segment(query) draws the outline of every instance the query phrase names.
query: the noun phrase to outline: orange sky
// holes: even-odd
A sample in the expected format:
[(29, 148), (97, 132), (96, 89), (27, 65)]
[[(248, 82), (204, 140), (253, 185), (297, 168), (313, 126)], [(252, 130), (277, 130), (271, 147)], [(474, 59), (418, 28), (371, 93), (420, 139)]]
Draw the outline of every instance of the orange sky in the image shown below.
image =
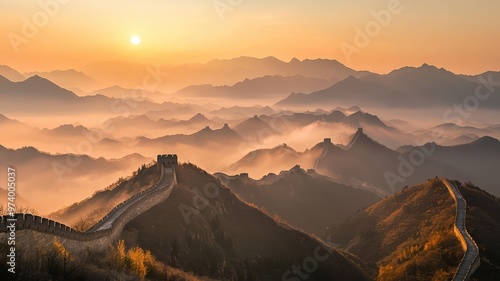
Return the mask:
[[(116, 0), (101, 1), (91, 0), (40, 0), (36, 1), (6, 1), (0, 10), (0, 32), (3, 36), (0, 42), (0, 64), (5, 64), (22, 71), (80, 68), (92, 62), (111, 60), (156, 63), (204, 62), (214, 58), (230, 58), (244, 55), (259, 57), (274, 56), (286, 61), (294, 57), (301, 59), (318, 57), (336, 59), (350, 67), (384, 73), (405, 65), (420, 65), (425, 62), (459, 73), (475, 74), (490, 70), (500, 70), (500, 39), (498, 35), (500, 2), (493, 0), (475, 1), (457, 0), (436, 1), (424, 0), (420, 1), (400, 0), (371, 1), (275, 0), (242, 0), (235, 7), (230, 4), (238, 1), (219, 0), (199, 1), (150, 0), (146, 2), (137, 0), (120, 1)], [(367, 44), (356, 44), (357, 27), (362, 30), (372, 27)], [(140, 36), (143, 42), (137, 46), (130, 44), (130, 38), (134, 35)], [(348, 57), (343, 53), (341, 45), (357, 51)], [(381, 23), (375, 23), (375, 13), (385, 16)], [(218, 3), (221, 10), (217, 11), (213, 3)]]

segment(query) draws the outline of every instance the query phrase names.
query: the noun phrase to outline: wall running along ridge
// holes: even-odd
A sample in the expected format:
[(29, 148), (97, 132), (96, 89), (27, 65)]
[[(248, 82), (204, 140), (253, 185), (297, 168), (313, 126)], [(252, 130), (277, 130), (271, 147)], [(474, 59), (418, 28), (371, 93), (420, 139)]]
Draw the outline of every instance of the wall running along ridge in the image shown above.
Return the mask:
[(454, 230), (455, 234), (460, 241), (463, 249), (465, 253), (455, 274), (453, 281), (469, 280), (472, 274), (479, 268), (480, 264), (479, 248), (468, 232), (465, 225), (466, 217), (466, 201), (459, 190), (454, 183), (452, 183), (445, 179), (441, 179), (456, 203), (457, 210), (456, 211), (456, 217), (454, 225)]
[[(161, 175), (159, 181), (154, 185), (148, 189), (131, 197), (118, 205), (92, 228), (85, 232), (79, 232), (65, 225), (46, 218), (26, 214), (15, 214), (16, 222), (15, 242), (16, 254), (33, 255), (37, 249), (42, 249), (49, 250), (52, 246), (55, 238), (71, 253), (79, 253), (86, 250), (97, 251), (101, 251), (105, 249), (116, 241), (127, 223), (136, 217), (150, 209), (154, 206), (166, 200), (171, 193), (173, 188), (177, 183), (175, 169), (170, 167), (161, 169)], [(0, 219), (0, 243), (6, 243), (10, 233), (6, 227), (11, 223), (6, 220), (13, 218), (9, 216), (2, 216)]]

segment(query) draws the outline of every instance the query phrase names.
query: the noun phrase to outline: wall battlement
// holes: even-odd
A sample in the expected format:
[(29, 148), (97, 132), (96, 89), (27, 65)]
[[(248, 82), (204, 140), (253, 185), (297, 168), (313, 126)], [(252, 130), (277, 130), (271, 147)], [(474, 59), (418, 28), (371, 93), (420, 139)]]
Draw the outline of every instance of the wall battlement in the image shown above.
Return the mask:
[(51, 247), (54, 238), (58, 238), (61, 243), (71, 252), (80, 252), (87, 249), (100, 250), (106, 249), (110, 245), (118, 238), (125, 225), (134, 218), (167, 199), (171, 193), (173, 188), (177, 183), (175, 171), (170, 165), (170, 167), (162, 169), (159, 181), (148, 189), (135, 195), (118, 205), (102, 219), (86, 232), (81, 232), (58, 222), (45, 218), (28, 214), (15, 214), (14, 217), (8, 216), (0, 216), (0, 243), (5, 243), (10, 234), (9, 226), (14, 223), (16, 234), (16, 247), (28, 251), (34, 246)]
[(157, 161), (158, 169), (160, 170), (163, 168), (168, 167), (172, 167), (177, 168), (178, 164), (178, 158), (176, 154), (162, 154), (157, 156)]

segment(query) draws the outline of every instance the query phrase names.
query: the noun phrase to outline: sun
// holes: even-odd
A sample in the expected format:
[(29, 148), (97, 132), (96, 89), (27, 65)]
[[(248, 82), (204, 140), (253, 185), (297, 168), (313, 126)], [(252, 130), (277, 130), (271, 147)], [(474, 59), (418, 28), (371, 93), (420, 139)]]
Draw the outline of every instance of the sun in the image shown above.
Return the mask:
[(141, 42), (141, 38), (138, 36), (133, 36), (132, 38), (131, 36), (131, 40), (130, 38), (132, 44), (135, 45), (139, 45)]

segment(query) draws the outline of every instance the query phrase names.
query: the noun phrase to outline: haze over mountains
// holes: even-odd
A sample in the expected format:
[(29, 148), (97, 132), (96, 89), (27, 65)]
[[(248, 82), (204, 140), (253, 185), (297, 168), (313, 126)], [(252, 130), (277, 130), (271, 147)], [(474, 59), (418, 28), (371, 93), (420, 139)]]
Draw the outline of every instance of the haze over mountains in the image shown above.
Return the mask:
[[(500, 195), (497, 187), (499, 183), (493, 171), (500, 164), (498, 154), (500, 149), (498, 140), (490, 137), (483, 137), (471, 143), (449, 147), (428, 143), (419, 147), (406, 146), (397, 150), (393, 150), (372, 139), (362, 131), (358, 131), (351, 137), (351, 141), (346, 145), (336, 145), (327, 140), (301, 153), (287, 146), (279, 146), (272, 149), (262, 149), (251, 152), (244, 157), (227, 168), (228, 172), (237, 173), (247, 172), (256, 177), (266, 175), (266, 171), (276, 173), (288, 167), (299, 164), (308, 169), (314, 168), (320, 173), (352, 185), (371, 187), (383, 194), (391, 193), (402, 188), (407, 185), (414, 185), (434, 176), (441, 175), (465, 181), (479, 182), (486, 190), (496, 195)], [(476, 164), (485, 162), (486, 166)]]
[[(404, 122), (394, 123), (384, 121), (376, 115), (361, 111), (347, 111), (342, 108), (328, 111), (321, 110), (301, 112), (261, 106), (245, 106), (221, 107), (214, 104), (205, 104), (170, 102), (159, 103), (134, 97), (79, 96), (38, 75), (14, 83), (4, 78), (0, 86), (3, 103), (0, 127), (12, 133), (2, 136), (1, 144), (14, 148), (32, 145), (50, 153), (72, 153), (87, 154), (93, 157), (120, 158), (136, 153), (152, 158), (163, 147), (167, 146), (176, 151), (183, 151), (187, 159), (207, 166), (210, 171), (248, 172), (253, 176), (259, 177), (271, 172), (277, 173), (300, 163), (304, 168), (313, 168), (323, 149), (313, 147), (326, 136), (342, 147), (348, 145), (353, 133), (360, 127), (372, 138), (385, 145), (390, 149), (368, 145), (367, 152), (349, 152), (346, 157), (342, 150), (334, 149), (319, 162), (318, 170), (354, 185), (370, 185), (389, 192), (399, 189), (408, 183), (415, 184), (429, 177), (427, 173), (436, 169), (444, 175), (460, 179), (477, 181), (488, 190), (497, 183), (490, 175), (490, 170), (481, 169), (479, 177), (464, 166), (455, 167), (452, 162), (431, 157), (426, 165), (417, 168), (415, 174), (388, 187), (385, 171), (398, 171), (399, 154), (392, 151), (406, 145), (423, 145), (430, 141), (434, 141), (441, 145), (455, 145), (468, 143), (486, 136), (500, 137), (499, 125), (492, 123), (479, 126), (448, 123), (442, 122), (426, 128), (420, 125), (416, 129)], [(258, 81), (290, 76), (272, 76), (273, 71), (282, 75), (307, 75), (316, 79), (332, 79), (336, 76), (346, 78), (333, 86), (355, 79), (397, 87), (416, 84), (412, 89), (427, 89), (423, 85), (428, 83), (442, 87), (453, 84), (454, 89), (464, 89), (471, 86), (475, 78), (456, 75), (445, 70), (426, 65), (416, 68), (409, 67), (397, 70), (385, 75), (377, 75), (364, 72), (354, 72), (333, 61), (324, 60), (283, 63), (271, 58), (262, 59), (241, 58), (227, 61), (213, 61), (207, 64), (225, 71), (238, 66), (261, 71), (268, 68), (266, 79), (246, 78), (237, 86), (249, 84), (255, 86), (258, 92), (263, 93)], [(88, 124), (83, 126), (78, 119), (72, 124), (67, 121), (60, 122), (41, 129), (29, 125), (34, 118), (43, 123), (43, 115), (61, 114), (67, 120), (74, 114), (86, 116), (90, 109), (95, 114), (99, 112), (110, 118), (85, 119)], [(358, 165), (357, 172), (343, 171), (344, 161)], [(129, 89), (113, 86), (107, 94), (126, 93)], [(14, 70), (4, 67), (4, 74), (23, 79)], [(384, 159), (385, 166), (380, 164), (378, 170), (371, 168), (375, 159)], [(216, 164), (209, 160), (214, 155), (225, 155)], [(438, 98), (439, 93), (435, 90), (426, 100), (433, 104), (432, 98)], [(77, 150), (90, 139), (91, 149)], [(269, 149), (277, 153), (266, 154), (251, 152)], [(441, 103), (454, 101), (456, 97), (442, 97)], [(238, 88), (232, 95), (245, 92), (244, 88)], [(331, 104), (334, 109), (338, 103), (330, 101), (321, 104)], [(417, 92), (407, 93), (406, 101), (410, 95), (421, 96)], [(161, 95), (158, 91), (146, 94)], [(83, 72), (67, 72), (79, 75)], [(25, 99), (33, 102), (26, 105)], [(66, 83), (77, 83), (70, 79)], [(461, 173), (464, 177), (455, 176)]]
[(297, 75), (295, 76), (264, 76), (250, 80), (246, 79), (231, 86), (218, 86), (206, 85), (190, 86), (182, 89), (174, 93), (175, 96), (184, 97), (198, 97), (221, 98), (248, 99), (255, 99), (272, 98), (279, 99), (285, 97), (291, 92), (295, 91), (304, 92), (310, 92), (327, 87), (338, 81), (335, 79), (325, 80), (327, 79), (311, 78)]
[[(496, 211), (500, 184), (496, 172), (500, 164), (499, 74), (495, 72), (466, 76), (425, 64), (419, 67), (404, 67), (385, 74), (353, 70), (334, 60), (323, 59), (282, 61), (272, 57), (261, 58), (240, 57), (228, 60), (213, 60), (206, 63), (158, 66), (123, 62), (100, 62), (77, 69), (21, 72), (7, 66), (0, 67), (0, 168), (16, 167), (19, 203), (35, 209), (39, 214), (84, 231), (127, 199), (142, 194), (157, 182), (161, 173), (154, 161), (158, 154), (177, 154), (179, 158), (175, 185), (169, 198), (129, 221), (120, 235), (130, 250), (137, 246), (151, 253), (159, 262), (186, 272), (219, 280), (278, 280), (294, 277), (303, 280), (401, 280), (411, 275), (416, 280), (449, 280), (460, 263), (463, 251), (452, 228), (457, 206), (439, 178), (463, 181), (457, 184), (471, 204), (466, 219), (484, 255), (477, 280), (489, 280), (497, 272), (499, 247), (493, 238), (497, 233)], [(318, 268), (307, 273), (308, 279), (297, 273), (296, 264), (306, 270), (309, 262)], [(1, 211), (7, 204), (6, 185), (0, 185)], [(328, 259), (311, 261), (310, 257), (324, 249)], [(0, 175), (0, 182), (7, 182), (6, 173)], [(213, 188), (218, 194), (210, 197)]]
[[(316, 240), (298, 231), (284, 227), (254, 208), (245, 204), (212, 177), (193, 165), (182, 165), (179, 169), (179, 181), (183, 183), (175, 190), (169, 199), (136, 218), (126, 227), (122, 236), (126, 242), (150, 249), (154, 255), (163, 260), (169, 259), (182, 268), (205, 275), (222, 275), (231, 281), (239, 278), (248, 279), (272, 280), (281, 279), (284, 273), (304, 256), (321, 249), (321, 244)], [(369, 280), (367, 274), (348, 258), (333, 250), (328, 259), (318, 264), (318, 269), (310, 273), (309, 280)], [(207, 208), (200, 209), (199, 213), (187, 217), (180, 212), (178, 206), (191, 206), (196, 187), (205, 185), (211, 182), (218, 188), (218, 196), (212, 200)], [(214, 268), (223, 268), (222, 272), (215, 273)], [(150, 231), (151, 225), (155, 225), (155, 232)], [(291, 272), (284, 277), (297, 276)], [(166, 223), (157, 224), (158, 219)], [(173, 249), (170, 245), (177, 245)]]
[[(142, 164), (151, 161), (137, 153), (118, 159), (92, 158), (86, 155), (64, 154), (53, 155), (42, 152), (32, 147), (26, 147), (15, 150), (0, 146), (0, 152), (1, 168), (7, 170), (7, 167), (13, 167), (24, 175), (16, 180), (19, 186), (18, 191), (19, 195), (29, 201), (31, 207), (42, 213), (50, 212), (90, 195), (96, 190), (112, 183), (117, 179), (125, 176)], [(0, 181), (7, 182), (7, 174), (3, 173), (0, 177)], [(3, 206), (7, 205), (7, 196), (1, 200)], [(57, 198), (56, 203), (50, 198)], [(29, 176), (34, 173), (37, 176)]]
[[(44, 77), (67, 89), (74, 90), (80, 95), (98, 95), (76, 100), (68, 92), (62, 106), (79, 110), (90, 109), (109, 112), (111, 107), (120, 114), (165, 110), (165, 105), (151, 103), (147, 101), (139, 102), (139, 106), (129, 106), (122, 101), (106, 99), (102, 95), (123, 100), (132, 99), (141, 100), (145, 98), (160, 103), (166, 99), (184, 102), (191, 99), (206, 100), (214, 99), (231, 104), (253, 99), (271, 105), (311, 109), (322, 108), (327, 110), (333, 107), (324, 105), (332, 104), (346, 106), (358, 105), (370, 110), (383, 112), (393, 107), (398, 107), (398, 115), (403, 108), (412, 111), (419, 109), (431, 112), (434, 117), (444, 116), (442, 112), (451, 108), (452, 112), (445, 113), (445, 122), (461, 122), (468, 118), (468, 112), (459, 115), (453, 106), (461, 104), (478, 95), (467, 108), (479, 106), (484, 109), (474, 115), (494, 118), (496, 123), (500, 122), (491, 112), (500, 104), (497, 92), (500, 83), (496, 79), (499, 75), (495, 72), (488, 72), (482, 75), (470, 76), (459, 75), (425, 64), (420, 67), (404, 67), (383, 75), (349, 69), (335, 60), (310, 60), (283, 62), (274, 58), (266, 58), (260, 59), (243, 57), (230, 60), (217, 60), (202, 64), (187, 65), (167, 68), (164, 72), (151, 66), (127, 64), (121, 68), (136, 78), (124, 79), (127, 75), (107, 73), (121, 64), (107, 62), (97, 71), (89, 71), (95, 67), (84, 68), (83, 72), (76, 70), (25, 73), (23, 77), (28, 77), (28, 81), (15, 86), (3, 80), (0, 86), (4, 92), (12, 92), (12, 88), (29, 92), (32, 87), (40, 88), (47, 94), (41, 95), (30, 94), (24, 97), (51, 99), (55, 93), (49, 96), (48, 91), (63, 93), (47, 83), (30, 77)], [(123, 81), (140, 80), (145, 77), (151, 78), (154, 86), (146, 86), (138, 82), (131, 84), (107, 79), (106, 73), (119, 76)], [(82, 90), (75, 85), (81, 84), (82, 76), (99, 82), (100, 86), (92, 90)], [(12, 109), (22, 112), (30, 107), (15, 105), (20, 102), (10, 94), (6, 96), (13, 104)], [(4, 67), (6, 75), (11, 75), (16, 82), (23, 78), (12, 69)], [(173, 85), (182, 81), (186, 84), (175, 90), (161, 88), (163, 84)], [(224, 77), (225, 82), (215, 83), (217, 77)], [(2, 108), (3, 113), (9, 113), (9, 108)], [(415, 119), (415, 111), (410, 115)], [(79, 106), (73, 105), (78, 100)], [(275, 98), (285, 98), (280, 101)]]
[[(334, 102), (344, 106), (355, 104), (363, 107), (368, 106), (411, 108), (429, 106), (448, 106), (455, 103), (460, 105), (468, 97), (475, 94), (478, 84), (482, 83), (485, 92), (487, 92), (486, 86), (490, 87), (489, 91), (492, 92), (500, 86), (500, 82), (493, 80), (491, 74), (475, 81), (471, 81), (444, 69), (425, 64), (419, 67), (406, 67), (396, 70), (384, 75), (370, 74), (358, 78), (351, 76), (326, 89), (314, 92), (308, 95), (302, 94), (294, 94), (276, 104), (283, 106), (300, 106), (311, 105), (318, 106), (322, 104)], [(489, 101), (482, 106), (489, 108), (498, 108), (500, 101), (498, 94), (488, 94), (480, 93)], [(443, 96), (443, 92), (452, 94)]]
[[(286, 171), (282, 171), (279, 175), (270, 174), (259, 180), (250, 179), (248, 175), (230, 176), (221, 173), (215, 174), (233, 193), (246, 202), (257, 206), (271, 217), (277, 217), (291, 225), (308, 233), (322, 234), (332, 225), (342, 222), (357, 210), (370, 205), (380, 199), (378, 195), (368, 189), (356, 188), (336, 182), (327, 177), (311, 172), (307, 172), (298, 166)], [(316, 218), (311, 221), (311, 217)]]

